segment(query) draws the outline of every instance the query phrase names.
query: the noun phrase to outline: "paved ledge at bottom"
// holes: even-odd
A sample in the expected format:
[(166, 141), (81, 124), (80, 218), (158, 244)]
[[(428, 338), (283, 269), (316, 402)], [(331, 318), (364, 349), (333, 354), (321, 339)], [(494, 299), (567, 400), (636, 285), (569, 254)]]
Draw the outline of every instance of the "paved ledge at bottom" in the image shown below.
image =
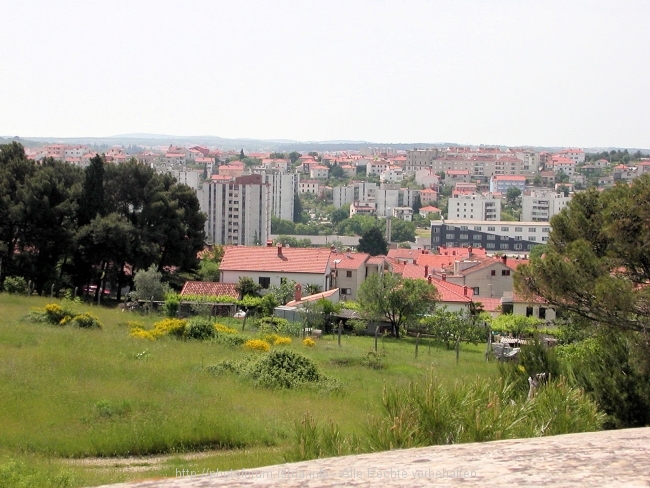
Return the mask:
[(279, 486), (284, 487), (304, 487), (369, 486), (379, 484), (386, 486), (472, 486), (511, 487), (525, 485), (552, 487), (576, 487), (599, 485), (603, 487), (623, 486), (627, 487), (650, 486), (650, 427), (644, 428), (476, 443), (436, 446), (323, 459), (244, 470), (220, 472), (206, 466), (205, 472), (190, 473), (179, 470), (168, 478), (110, 485), (114, 488), (190, 488)]

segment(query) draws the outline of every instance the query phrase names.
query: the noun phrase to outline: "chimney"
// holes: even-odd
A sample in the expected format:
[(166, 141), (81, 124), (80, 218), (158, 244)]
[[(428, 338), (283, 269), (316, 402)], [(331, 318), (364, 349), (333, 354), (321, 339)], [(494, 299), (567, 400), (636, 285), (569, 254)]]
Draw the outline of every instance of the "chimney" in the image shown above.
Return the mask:
[(468, 292), (468, 287), (466, 286), (463, 287), (463, 292), (464, 296), (467, 296)]
[(429, 275), (428, 274), (429, 267), (430, 266), (426, 265), (424, 267), (424, 273), (425, 277)]
[(503, 255), (501, 258), (502, 262), (502, 264), (506, 265), (507, 263), (507, 255)]
[(331, 252), (336, 253), (337, 251), (336, 247), (335, 245), (331, 245), (330, 250)]
[(442, 273), (441, 278), (442, 281), (446, 281), (447, 276), (446, 273)]
[(283, 257), (282, 250), (282, 244), (278, 244), (277, 247), (277, 256), (279, 257)]
[(472, 257), (473, 250), (472, 246), (468, 246), (468, 257)]
[(302, 299), (302, 285), (299, 283), (298, 282), (295, 286), (294, 291), (294, 297), (295, 301), (300, 302)]
[(272, 247), (273, 245), (273, 241), (272, 239), (268, 239), (266, 242), (266, 246), (268, 247)]
[(427, 275), (427, 280), (429, 284), (432, 284), (432, 277), (430, 274), (428, 277)]

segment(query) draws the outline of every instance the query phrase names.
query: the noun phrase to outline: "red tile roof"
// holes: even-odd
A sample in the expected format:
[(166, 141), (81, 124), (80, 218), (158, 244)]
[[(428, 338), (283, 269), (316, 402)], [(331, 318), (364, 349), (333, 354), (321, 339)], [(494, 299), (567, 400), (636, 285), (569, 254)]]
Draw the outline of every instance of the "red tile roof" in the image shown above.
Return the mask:
[(269, 247), (245, 246), (227, 246), (220, 267), (220, 271), (263, 271), (297, 273), (312, 273), (323, 274), (327, 272), (331, 251), (326, 248), (303, 248), (281, 247), (279, 251), (277, 246)]
[[(431, 282), (436, 288), (438, 292), (438, 302), (471, 302), (473, 295), (473, 289), (465, 286), (452, 283), (431, 276)], [(408, 279), (427, 279), (424, 274), (425, 270), (424, 266), (407, 263), (404, 266), (402, 276)]]
[(337, 253), (333, 252), (330, 257), (330, 267), (338, 269), (356, 270), (370, 258), (369, 253)]
[(182, 290), (180, 293), (181, 296), (193, 295), (216, 296), (231, 296), (237, 299), (239, 298), (239, 293), (235, 290), (237, 284), (213, 282), (187, 281), (184, 285)]

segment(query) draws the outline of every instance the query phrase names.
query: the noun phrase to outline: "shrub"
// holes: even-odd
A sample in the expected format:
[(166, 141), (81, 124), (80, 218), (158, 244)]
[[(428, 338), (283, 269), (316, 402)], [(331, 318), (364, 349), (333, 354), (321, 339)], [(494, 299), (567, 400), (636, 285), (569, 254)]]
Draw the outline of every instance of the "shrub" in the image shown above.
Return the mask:
[(79, 327), (88, 329), (93, 328), (101, 329), (103, 326), (97, 317), (90, 313), (86, 312), (81, 314), (80, 314), (71, 319), (70, 323)]
[(235, 329), (221, 324), (215, 323), (214, 326), (215, 329), (218, 333), (233, 334), (237, 333), (237, 330)]
[(62, 320), (66, 317), (66, 313), (60, 305), (56, 304), (47, 304), (45, 307), (45, 311), (47, 319), (50, 323), (55, 324), (60, 324)]
[(386, 366), (384, 362), (385, 353), (378, 353), (374, 351), (370, 351), (361, 357), (361, 363), (365, 366), (369, 367), (373, 369), (384, 369)]
[(361, 336), (367, 335), (367, 322), (363, 320), (355, 319), (353, 319), (348, 321), (348, 325), (352, 326), (353, 332), (354, 335)]
[(233, 334), (218, 334), (214, 340), (216, 342), (224, 345), (238, 347), (243, 345), (248, 339), (242, 336)]
[(192, 317), (186, 326), (184, 332), (184, 337), (189, 339), (204, 340), (212, 338), (216, 335), (216, 330), (210, 319), (202, 317)]
[(289, 345), (292, 343), (292, 339), (289, 337), (278, 337), (274, 340), (273, 345), (278, 346), (285, 345)]
[(303, 340), (302, 342), (304, 346), (309, 347), (314, 347), (316, 343), (315, 342), (312, 338), (308, 337), (304, 339)]
[(264, 340), (258, 339), (252, 339), (247, 341), (243, 345), (243, 347), (248, 350), (255, 351), (261, 351), (268, 352), (270, 349), (270, 344)]
[(294, 388), (306, 383), (319, 382), (322, 378), (318, 371), (316, 364), (310, 359), (303, 355), (294, 351), (285, 349), (273, 351), (252, 366), (249, 374), (259, 385), (267, 387), (290, 388)]
[(168, 335), (172, 335), (179, 338), (183, 337), (187, 323), (186, 320), (168, 318), (153, 324), (154, 328), (150, 330), (145, 330), (140, 322), (132, 322), (132, 327), (130, 331), (131, 336), (139, 338), (145, 338), (150, 340), (154, 340)]
[(3, 288), (5, 292), (12, 293), (25, 293), (27, 290), (27, 283), (23, 277), (6, 277), (4, 283)]
[(165, 301), (163, 306), (163, 310), (166, 316), (171, 318), (176, 317), (180, 308), (180, 297), (175, 293), (168, 293), (166, 296)]

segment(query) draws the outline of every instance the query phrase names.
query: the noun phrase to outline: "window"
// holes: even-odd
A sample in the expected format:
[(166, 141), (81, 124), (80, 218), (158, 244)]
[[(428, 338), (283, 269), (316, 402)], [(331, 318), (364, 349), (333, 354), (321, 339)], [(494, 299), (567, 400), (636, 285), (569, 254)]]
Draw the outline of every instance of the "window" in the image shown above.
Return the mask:
[(496, 274), (496, 270), (491, 270), (491, 276), (495, 276)]
[(509, 249), (509, 244), (505, 243), (501, 243), (503, 244), (500, 244), (500, 249)]
[(487, 240), (495, 240), (496, 238), (496, 236), (494, 235), (487, 235)]
[(495, 244), (493, 243), (487, 243), (486, 246), (487, 249), (495, 249)]
[(440, 232), (440, 228), (438, 227), (434, 227), (433, 230), (434, 233), (438, 233)]
[(547, 227), (543, 227), (541, 230), (541, 232), (548, 232), (551, 230)]
[(479, 287), (474, 287), (473, 290), (474, 295), (479, 295)]
[(481, 226), (474, 226), (474, 231), (481, 231)]
[(542, 241), (548, 241), (548, 236), (543, 236), (542, 239)]
[(482, 240), (482, 235), (478, 234), (474, 234), (473, 236), (473, 240), (479, 241)]
[(446, 234), (446, 239), (448, 240), (452, 240), (452, 242), (455, 238), (455, 234), (448, 234), (450, 233)]
[(341, 288), (340, 290), (340, 294), (343, 295), (351, 295), (352, 293), (352, 289), (350, 288)]
[(353, 271), (350, 270), (346, 271), (346, 276), (347, 278), (351, 278), (352, 276), (352, 272)]
[(540, 307), (539, 310), (539, 318), (542, 319), (546, 319), (546, 308), (542, 307)]
[(515, 232), (523, 232), (523, 228), (521, 227), (515, 227)]
[(515, 240), (519, 241), (522, 240), (522, 236), (515, 236)]
[(488, 232), (493, 232), (495, 231), (495, 227), (488, 227)]
[(260, 277), (258, 282), (260, 286), (264, 289), (268, 289), (270, 285), (270, 277)]
[(468, 230), (468, 226), (460, 226), (460, 230), (462, 231), (466, 231)]
[(462, 240), (467, 240), (468, 238), (468, 234), (460, 234), (459, 238)]
[(509, 232), (509, 227), (501, 227), (501, 231), (504, 232)]
[(510, 271), (509, 269), (507, 270), (502, 270), (502, 271), (501, 275), (504, 276), (510, 276)]
[(526, 306), (526, 317), (530, 317), (533, 316), (533, 308), (532, 306), (528, 306), (527, 308)]
[(529, 232), (536, 232), (536, 228), (535, 227), (531, 227), (527, 230), (529, 230)]
[(536, 237), (534, 236), (529, 236), (529, 239), (527, 240), (532, 241), (536, 241)]
[(522, 248), (522, 244), (518, 243), (516, 244), (514, 244), (514, 249), (517, 250), (521, 250)]
[(433, 236), (432, 238), (432, 242), (439, 242), (440, 238), (437, 236)]
[(285, 277), (281, 277), (280, 279), (280, 283), (282, 284), (286, 284), (286, 279)]

